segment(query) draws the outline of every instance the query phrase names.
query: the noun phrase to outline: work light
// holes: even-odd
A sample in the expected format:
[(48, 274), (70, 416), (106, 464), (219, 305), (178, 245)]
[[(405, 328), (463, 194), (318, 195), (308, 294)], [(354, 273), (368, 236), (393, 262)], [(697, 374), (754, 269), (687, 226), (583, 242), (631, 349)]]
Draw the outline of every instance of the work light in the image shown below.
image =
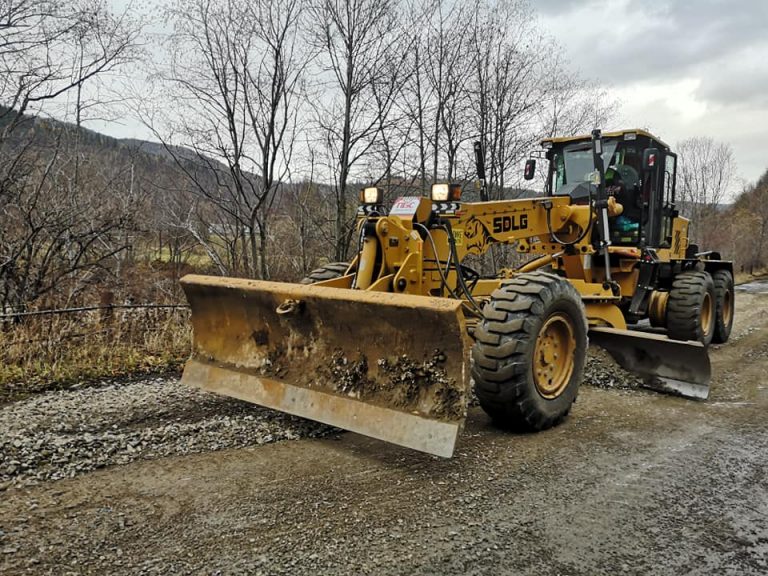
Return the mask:
[(453, 184), (441, 183), (439, 184), (433, 184), (431, 188), (431, 199), (438, 202), (445, 201), (458, 201), (461, 197), (462, 189), (460, 184)]
[(365, 187), (360, 192), (360, 202), (363, 204), (381, 204), (383, 201), (383, 189), (376, 187)]

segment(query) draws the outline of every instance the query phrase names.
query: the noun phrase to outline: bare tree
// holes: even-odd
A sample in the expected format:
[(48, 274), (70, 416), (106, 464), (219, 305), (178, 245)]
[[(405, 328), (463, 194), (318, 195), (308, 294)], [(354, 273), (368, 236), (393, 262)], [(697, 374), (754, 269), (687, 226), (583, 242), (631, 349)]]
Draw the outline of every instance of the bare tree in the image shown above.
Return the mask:
[[(175, 29), (170, 42), (171, 66), (161, 74), (175, 105), (170, 123), (171, 135), (162, 132), (155, 126), (157, 136), (162, 138), (169, 153), (192, 184), (202, 202), (215, 207), (222, 219), (215, 235), (226, 236), (230, 247), (237, 247), (242, 257), (242, 266), (232, 260), (224, 272), (269, 278), (267, 250), (271, 212), (279, 184), (287, 175), (294, 147), (303, 73), (309, 54), (302, 47), (299, 34), (303, 4), (297, 0), (230, 0), (223, 2), (208, 0), (181, 0), (168, 11)], [(207, 234), (198, 236), (211, 255), (217, 248), (204, 240)]]
[(104, 185), (114, 186), (114, 172), (106, 173), (98, 166), (89, 166), (86, 176), (80, 174), (79, 130), (72, 131), (39, 117), (73, 95), (75, 119), (79, 127), (86, 100), (83, 94), (97, 79), (136, 58), (140, 26), (130, 18), (112, 13), (105, 2), (94, 0), (59, 1), (55, 0), (11, 0), (3, 3), (0, 22), (0, 296), (3, 306), (21, 307), (46, 294), (68, 292), (69, 298), (77, 293), (105, 263), (126, 247), (114, 237), (128, 225), (126, 217), (110, 200), (96, 199), (96, 192), (106, 193)]
[(733, 245), (733, 254), (740, 263), (742, 271), (753, 273), (768, 265), (768, 169), (753, 185), (746, 187), (736, 200), (732, 210), (732, 216), (728, 220), (732, 227), (730, 239)]
[[(541, 31), (531, 6), (523, 0), (475, 0), (470, 3), (449, 3), (437, 0), (426, 4), (419, 3), (409, 6), (411, 21), (422, 16), (424, 24), (411, 28), (413, 37), (408, 63), (410, 70), (399, 104), (408, 120), (404, 125), (410, 131), (408, 146), (402, 155), (413, 179), (419, 180), (421, 189), (426, 190), (427, 181), (447, 178), (461, 180), (471, 177), (473, 167), (468, 140), (481, 140), (485, 152), (487, 185), (492, 198), (499, 198), (520, 186), (521, 162), (539, 138), (560, 133), (572, 133), (604, 125), (612, 113), (612, 104), (603, 91), (567, 72), (561, 48)], [(457, 38), (456, 30), (468, 31)]]
[(472, 56), (465, 42), (457, 41), (454, 35), (456, 31), (464, 28), (467, 21), (471, 21), (471, 9), (462, 3), (450, 4), (443, 2), (437, 2), (425, 28), (428, 36), (428, 45), (423, 57), (429, 96), (427, 131), (432, 167), (431, 180), (435, 181), (439, 177), (451, 180), (455, 177), (457, 157), (461, 145), (469, 138), (472, 131), (468, 126), (470, 103), (467, 90), (472, 64)]
[[(132, 240), (128, 232), (136, 228), (138, 206), (133, 202), (127, 207), (117, 200), (130, 180), (123, 167), (104, 168), (97, 157), (84, 162), (67, 149), (64, 140), (68, 135), (66, 129), (61, 129), (45, 163), (29, 163), (23, 179), (10, 190), (11, 196), (0, 212), (3, 228), (0, 246), (0, 306), (20, 309), (43, 297), (67, 301), (75, 298), (83, 289), (107, 274), (115, 274), (116, 257), (130, 246)], [(78, 180), (74, 181), (75, 163), (79, 163)], [(124, 198), (128, 198), (132, 191), (126, 189)]]
[(491, 198), (502, 198), (506, 187), (517, 182), (516, 171), (521, 161), (539, 136), (536, 120), (547, 94), (547, 68), (544, 63), (549, 62), (551, 46), (537, 30), (534, 16), (527, 4), (514, 0), (500, 1), (492, 12), (485, 3), (477, 2), (474, 31), (472, 36), (473, 64), (475, 81), (473, 85), (473, 114), (486, 155), (488, 189)]
[(115, 15), (107, 8), (107, 3), (99, 0), (5, 0), (0, 13), (0, 64), (2, 75), (0, 82), (0, 101), (2, 105), (3, 135), (12, 132), (25, 113), (40, 112), (43, 104), (51, 101), (72, 90), (80, 92), (88, 82), (135, 59), (140, 26), (125, 15)]
[(728, 196), (736, 171), (736, 163), (730, 144), (718, 142), (709, 137), (693, 137), (677, 143), (679, 159), (677, 192), (678, 206), (682, 214), (691, 219), (690, 238), (694, 241), (706, 244), (708, 239), (706, 232), (708, 227), (707, 221), (716, 215), (719, 208)]
[(398, 105), (402, 112), (402, 116), (407, 123), (408, 130), (405, 135), (406, 147), (403, 153), (403, 175), (414, 182), (418, 182), (417, 187), (422, 193), (426, 192), (428, 183), (432, 178), (428, 177), (427, 168), (429, 154), (428, 134), (431, 124), (430, 119), (431, 115), (430, 104), (432, 97), (431, 85), (428, 80), (425, 63), (429, 49), (429, 36), (423, 32), (427, 23), (437, 8), (437, 1), (423, 3), (416, 0), (407, 3), (406, 10), (407, 19), (414, 24), (409, 35), (411, 48), (406, 54), (406, 65), (409, 72), (403, 84), (401, 96)]
[(326, 83), (323, 87), (325, 95), (319, 97), (316, 109), (320, 136), (329, 153), (329, 167), (333, 178), (336, 211), (334, 227), (335, 257), (340, 260), (346, 259), (352, 227), (350, 209), (350, 186), (353, 167), (370, 152), (386, 126), (399, 91), (398, 66), (408, 48), (403, 43), (402, 26), (398, 21), (398, 4), (393, 0), (317, 0), (311, 6), (311, 19), (314, 24), (315, 45), (321, 50), (318, 62)]
[[(337, 260), (346, 259), (353, 229), (354, 199), (358, 183), (383, 183), (389, 191), (426, 191), (429, 182), (439, 179), (466, 180), (472, 176), (470, 140), (479, 138), (486, 144), (489, 181), (494, 198), (518, 183), (515, 171), (528, 149), (557, 122), (575, 124), (599, 108), (575, 84), (552, 56), (560, 50), (538, 30), (531, 8), (521, 0), (474, 0), (469, 4), (433, 0), (427, 3), (380, 0), (285, 0), (277, 3), (257, 2), (253, 8), (244, 0), (180, 0), (171, 11), (175, 32), (171, 46), (173, 65), (163, 76), (171, 90), (164, 97), (174, 103), (166, 147), (197, 192), (197, 200), (183, 210), (172, 210), (176, 223), (198, 238), (222, 273), (268, 274), (266, 249), (270, 222), (285, 215), (285, 205), (276, 201), (279, 184), (301, 170), (296, 167), (313, 154), (313, 180), (332, 182), (332, 196), (318, 195), (317, 202), (328, 200), (334, 213), (329, 231), (326, 208), (289, 218), (306, 223), (309, 216), (320, 230), (318, 239), (327, 237)], [(303, 32), (300, 6), (307, 4), (306, 24), (316, 56), (311, 74), (301, 75), (309, 56), (302, 53), (293, 59), (297, 34)], [(308, 131), (301, 106), (311, 107), (315, 130)], [(275, 92), (269, 79), (283, 77), (285, 90)], [(581, 108), (570, 117), (565, 113), (577, 100)], [(284, 62), (283, 72), (262, 62)], [(284, 31), (267, 42), (268, 30)], [(297, 154), (297, 141), (307, 143)], [(262, 70), (256, 82), (253, 68)]]
[(541, 130), (543, 136), (552, 137), (585, 133), (596, 127), (604, 128), (616, 113), (617, 103), (600, 84), (590, 80), (581, 78), (570, 70), (562, 49), (549, 41), (546, 69), (543, 74), (545, 84), (540, 114)]

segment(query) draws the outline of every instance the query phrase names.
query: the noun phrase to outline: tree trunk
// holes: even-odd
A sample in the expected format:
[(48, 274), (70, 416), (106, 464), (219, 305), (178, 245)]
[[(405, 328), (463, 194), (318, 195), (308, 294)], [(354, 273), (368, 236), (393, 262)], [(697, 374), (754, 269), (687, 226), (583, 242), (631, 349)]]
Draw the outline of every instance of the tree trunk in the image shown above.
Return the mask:
[(260, 275), (261, 279), (269, 280), (269, 268), (267, 258), (268, 232), (267, 229), (266, 220), (259, 224), (259, 241), (258, 252)]

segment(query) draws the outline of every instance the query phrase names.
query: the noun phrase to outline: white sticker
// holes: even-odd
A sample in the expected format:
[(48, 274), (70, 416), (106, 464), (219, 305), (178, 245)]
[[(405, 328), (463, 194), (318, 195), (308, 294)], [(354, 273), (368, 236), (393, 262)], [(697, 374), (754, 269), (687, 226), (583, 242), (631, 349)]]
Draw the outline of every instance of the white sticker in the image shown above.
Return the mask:
[(421, 197), (400, 197), (395, 200), (389, 215), (413, 216), (416, 212), (420, 204)]

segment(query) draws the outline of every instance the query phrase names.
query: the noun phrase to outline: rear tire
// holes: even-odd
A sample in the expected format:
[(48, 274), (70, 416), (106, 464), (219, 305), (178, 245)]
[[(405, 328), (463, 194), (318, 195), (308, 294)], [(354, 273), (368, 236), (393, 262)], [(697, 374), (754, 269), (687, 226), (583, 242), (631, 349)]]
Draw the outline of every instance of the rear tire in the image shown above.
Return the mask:
[(669, 294), (666, 311), (666, 319), (668, 335), (671, 339), (699, 341), (706, 346), (712, 341), (715, 329), (716, 294), (713, 280), (709, 273), (696, 271), (686, 271), (675, 277)]
[(299, 282), (301, 284), (311, 284), (340, 277), (344, 275), (349, 265), (348, 263), (340, 262), (332, 262), (334, 263), (329, 263), (314, 270)]
[(726, 270), (718, 270), (712, 274), (715, 292), (715, 324), (712, 342), (720, 344), (728, 341), (732, 328), (734, 317), (734, 283), (732, 273)]
[(472, 370), (476, 394), (483, 409), (498, 425), (519, 430), (540, 431), (559, 423), (568, 413), (577, 395), (583, 372), (587, 342), (587, 325), (585, 311), (579, 294), (568, 281), (553, 274), (535, 272), (519, 275), (503, 283), (492, 295), (484, 310), (484, 317), (475, 331), (476, 341), (472, 350), (473, 365)]

